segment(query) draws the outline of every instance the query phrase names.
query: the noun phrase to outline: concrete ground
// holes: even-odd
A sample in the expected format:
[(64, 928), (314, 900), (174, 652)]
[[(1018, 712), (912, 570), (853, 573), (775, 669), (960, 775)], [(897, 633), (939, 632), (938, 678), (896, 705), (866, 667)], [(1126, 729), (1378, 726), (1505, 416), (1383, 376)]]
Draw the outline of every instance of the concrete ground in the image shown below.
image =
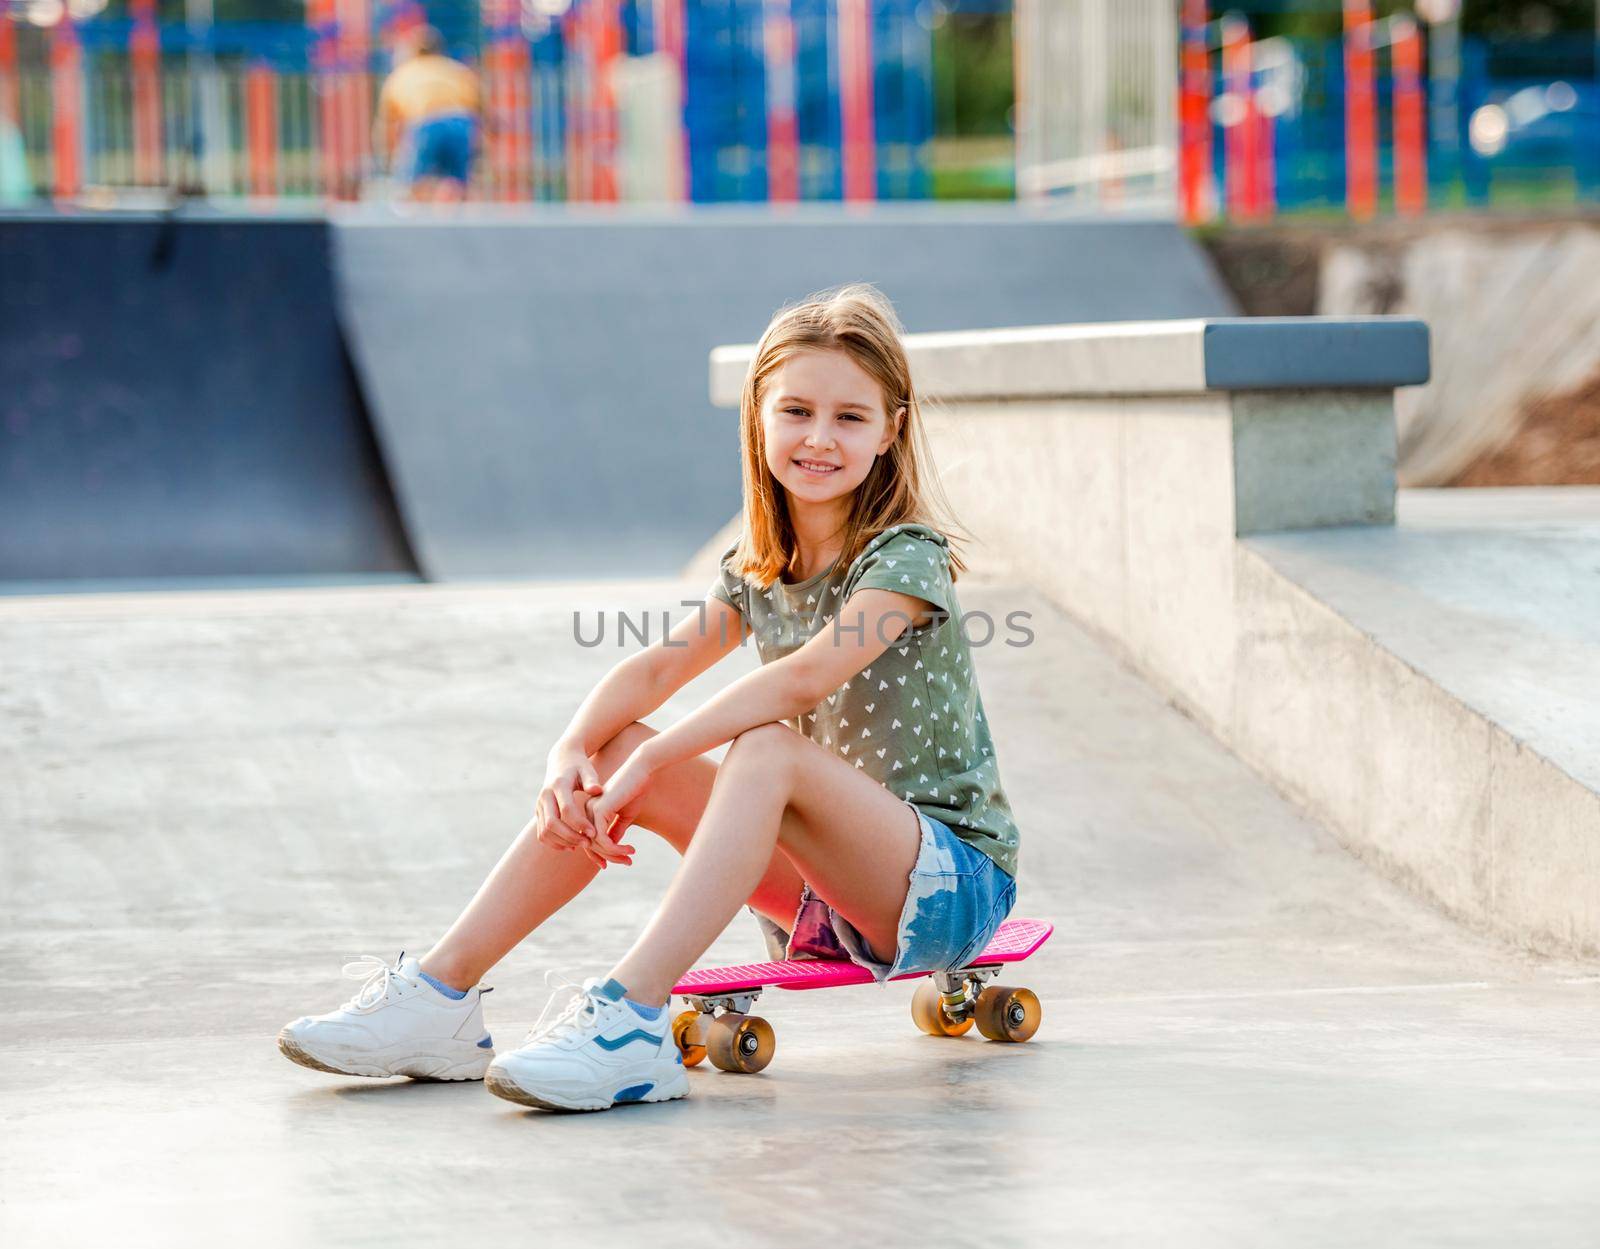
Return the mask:
[[(705, 588), (672, 582), (503, 589), (401, 587), (0, 600), (0, 953), (8, 988), (0, 1038), (0, 1245), (457, 1245), (504, 1235), (574, 1244), (824, 1243), (1265, 1246), (1593, 1244), (1600, 1208), (1600, 968), (1539, 960), (1454, 927), (1364, 867), (1030, 592), (963, 581), (964, 607), (1034, 612), (1035, 645), (976, 652), (1003, 777), (1024, 833), (1019, 914), (1052, 919), (1056, 937), (1014, 976), (1044, 1000), (1042, 1031), (1023, 1047), (924, 1037), (908, 1020), (909, 984), (763, 998), (779, 1037), (776, 1062), (754, 1078), (697, 1069), (689, 1100), (584, 1117), (527, 1113), (472, 1086), (325, 1077), (282, 1060), (273, 1039), (284, 1020), (343, 1001), (342, 960), (426, 947), (526, 818), (550, 740), (618, 650), (575, 645), (572, 612), (662, 609)], [(640, 833), (640, 856), (527, 941), (489, 977), (488, 1021), (500, 1045), (514, 1044), (542, 1006), (544, 969), (591, 975), (627, 944), (675, 866), (673, 854)], [(647, 718), (664, 725), (754, 661), (746, 653)], [(744, 916), (710, 953), (717, 961), (759, 954), (755, 923)]]

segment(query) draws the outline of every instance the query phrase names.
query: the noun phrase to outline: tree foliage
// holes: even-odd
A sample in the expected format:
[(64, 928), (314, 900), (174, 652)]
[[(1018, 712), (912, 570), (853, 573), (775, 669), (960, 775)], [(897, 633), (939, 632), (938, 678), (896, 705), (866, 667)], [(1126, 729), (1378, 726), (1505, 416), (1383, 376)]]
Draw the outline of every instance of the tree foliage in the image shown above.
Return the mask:
[(991, 135), (1008, 133), (1013, 94), (1012, 24), (1009, 15), (965, 14), (957, 12), (948, 15), (933, 31), (933, 65), (935, 104), (935, 131), (942, 135)]

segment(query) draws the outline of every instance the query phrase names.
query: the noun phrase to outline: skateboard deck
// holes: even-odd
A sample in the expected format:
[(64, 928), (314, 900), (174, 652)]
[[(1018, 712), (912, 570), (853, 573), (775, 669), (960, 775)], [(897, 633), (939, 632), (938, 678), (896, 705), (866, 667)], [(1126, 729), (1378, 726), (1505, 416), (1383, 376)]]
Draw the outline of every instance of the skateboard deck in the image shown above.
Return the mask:
[[(871, 972), (853, 962), (809, 959), (776, 961), (693, 970), (673, 988), (673, 994), (701, 996), (757, 991), (770, 987), (805, 990), (873, 983)], [(1021, 961), (1037, 950), (1053, 933), (1053, 925), (1041, 920), (1018, 919), (1004, 921), (983, 951), (963, 966), (982, 967)], [(913, 972), (891, 977), (895, 980), (917, 979), (930, 973)]]

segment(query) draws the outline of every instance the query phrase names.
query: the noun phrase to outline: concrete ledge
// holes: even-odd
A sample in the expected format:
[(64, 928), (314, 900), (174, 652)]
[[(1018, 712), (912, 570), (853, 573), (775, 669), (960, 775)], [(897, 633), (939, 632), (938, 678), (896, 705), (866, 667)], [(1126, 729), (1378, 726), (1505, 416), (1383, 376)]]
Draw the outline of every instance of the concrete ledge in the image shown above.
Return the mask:
[[(1393, 385), (1426, 378), (1426, 326), (1390, 318), (1363, 324), (1170, 322), (915, 336), (909, 343), (942, 481), (962, 521), (981, 542), (965, 552), (974, 572), (1029, 582), (1093, 630), (1168, 697), (1333, 831), (1350, 851), (1456, 918), (1533, 948), (1586, 955), (1600, 953), (1600, 790), (1552, 749), (1537, 750), (1500, 715), (1467, 701), (1273, 563), (1254, 536), (1295, 529), (1303, 541), (1336, 530), (1351, 543), (1392, 539), (1395, 514)], [(749, 353), (723, 348), (711, 363), (719, 400), (736, 403)], [(1449, 622), (1428, 618), (1419, 634), (1447, 633)], [(1539, 635), (1515, 632), (1516, 645), (1539, 648)], [(1483, 662), (1507, 663), (1503, 645)]]
[[(1525, 739), (1514, 717), (1489, 713), (1427, 670), (1429, 665), (1397, 650), (1285, 572), (1267, 552), (1241, 542), (1236, 549), (1237, 631), (1229, 721), (1215, 730), (1240, 756), (1335, 831), (1350, 850), (1459, 920), (1548, 953), (1600, 953), (1600, 794), (1581, 777), (1583, 759), (1565, 768)], [(1551, 640), (1529, 633), (1524, 649), (1546, 648)], [(1492, 658), (1513, 666), (1517, 657), (1503, 653)], [(1547, 717), (1560, 722), (1559, 709), (1542, 708)], [(1436, 627), (1452, 623), (1442, 610), (1434, 623)]]
[[(905, 340), (919, 392), (945, 400), (984, 398), (1028, 398), (1147, 394), (1191, 394), (1221, 391), (1307, 388), (1386, 389), (1429, 380), (1429, 333), (1423, 321), (1399, 317), (1344, 318), (1219, 318), (1084, 325), (1056, 325), (908, 335)], [(711, 355), (711, 393), (716, 404), (735, 406), (755, 351), (753, 345), (717, 348)]]

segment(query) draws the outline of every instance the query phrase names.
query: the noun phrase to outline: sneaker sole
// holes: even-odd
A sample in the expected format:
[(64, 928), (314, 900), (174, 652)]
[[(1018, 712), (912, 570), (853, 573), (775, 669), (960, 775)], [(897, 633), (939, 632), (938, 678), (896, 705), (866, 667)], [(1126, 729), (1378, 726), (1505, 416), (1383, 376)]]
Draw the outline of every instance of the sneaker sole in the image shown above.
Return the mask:
[(565, 1103), (536, 1095), (523, 1088), (501, 1069), (491, 1067), (484, 1079), (485, 1086), (492, 1093), (506, 1100), (528, 1107), (557, 1112), (591, 1112), (609, 1109), (618, 1105), (631, 1105), (674, 1100), (684, 1098), (688, 1091), (687, 1082), (677, 1091), (656, 1096), (656, 1090), (635, 1102), (616, 1102), (598, 1099), (588, 1102)]
[[(457, 1082), (482, 1080), (485, 1074), (481, 1071), (474, 1074), (448, 1074), (449, 1059), (438, 1060), (446, 1065), (446, 1072), (434, 1075), (411, 1075), (372, 1065), (354, 1063), (338, 1066), (312, 1053), (285, 1029), (278, 1034), (277, 1042), (280, 1052), (292, 1062), (307, 1068), (331, 1074), (364, 1078), (386, 1079), (399, 1077), (408, 1078), (421, 1082)], [(487, 1055), (484, 1064), (485, 1070), (493, 1055)]]

